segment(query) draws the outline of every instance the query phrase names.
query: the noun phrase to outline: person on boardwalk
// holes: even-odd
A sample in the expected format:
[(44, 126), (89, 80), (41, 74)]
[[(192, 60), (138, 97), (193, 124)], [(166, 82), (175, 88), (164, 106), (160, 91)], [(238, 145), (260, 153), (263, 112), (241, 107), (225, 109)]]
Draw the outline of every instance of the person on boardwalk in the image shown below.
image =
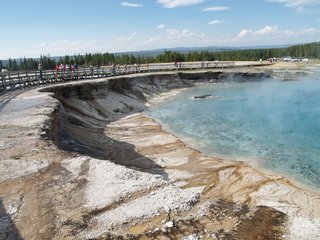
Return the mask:
[(40, 76), (40, 80), (44, 79), (43, 78), (43, 68), (41, 63), (39, 63), (38, 66), (38, 68)]
[(59, 70), (59, 64), (57, 63), (55, 67), (56, 73), (55, 74), (55, 78), (59, 77), (58, 76)]
[(7, 74), (8, 76), (8, 71), (4, 66), (1, 71), (2, 80), (3, 79), (7, 78), (6, 77)]
[(4, 66), (1, 71), (1, 77), (2, 85), (1, 90), (5, 90), (6, 89), (5, 82), (6, 76), (8, 75), (8, 71)]
[(115, 75), (116, 73), (116, 67), (115, 63), (112, 63), (110, 70), (111, 71), (111, 75)]
[(90, 64), (91, 78), (93, 78), (94, 72), (93, 66)]

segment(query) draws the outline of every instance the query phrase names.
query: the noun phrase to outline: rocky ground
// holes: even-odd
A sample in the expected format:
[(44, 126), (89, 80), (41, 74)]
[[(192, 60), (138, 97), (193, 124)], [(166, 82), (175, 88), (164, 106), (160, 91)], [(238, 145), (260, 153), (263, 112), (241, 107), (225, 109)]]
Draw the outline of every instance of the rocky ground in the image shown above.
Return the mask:
[(199, 82), (224, 81), (235, 76), (242, 81), (262, 74), (262, 70), (245, 72), (238, 70), (232, 74), (224, 72), (164, 73), (160, 75), (140, 75), (51, 86), (41, 91), (35, 90), (4, 95), (0, 107), (0, 127), (1, 131), (0, 148), (0, 239), (274, 239), (317, 239), (320, 234), (320, 194), (300, 188), (283, 177), (263, 173), (243, 163), (209, 157), (193, 149), (171, 134), (164, 132), (156, 122), (143, 115), (142, 111), (150, 104), (157, 104), (186, 87), (190, 87)]

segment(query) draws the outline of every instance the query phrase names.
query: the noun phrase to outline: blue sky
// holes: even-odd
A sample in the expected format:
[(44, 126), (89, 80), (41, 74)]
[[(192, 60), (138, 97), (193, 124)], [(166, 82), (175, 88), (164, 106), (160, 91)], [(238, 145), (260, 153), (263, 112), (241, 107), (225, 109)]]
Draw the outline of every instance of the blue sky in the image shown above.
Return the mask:
[(24, 57), (37, 57), (41, 54), (55, 56), (81, 54), (88, 52), (118, 52), (177, 47), (228, 46), (253, 46), (300, 43), (320, 41), (320, 0), (159, 0), (85, 0), (12, 0), (1, 2), (1, 17), (2, 21), (0, 40), (0, 59)]

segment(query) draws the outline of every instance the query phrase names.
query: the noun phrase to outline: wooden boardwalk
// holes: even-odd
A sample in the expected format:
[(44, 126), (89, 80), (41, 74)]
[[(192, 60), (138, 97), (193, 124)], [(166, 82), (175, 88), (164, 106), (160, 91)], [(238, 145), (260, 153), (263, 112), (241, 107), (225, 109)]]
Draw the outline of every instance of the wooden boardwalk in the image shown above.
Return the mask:
[[(41, 74), (40, 71), (29, 71), (7, 72), (5, 75), (0, 73), (0, 95), (7, 91), (13, 91), (13, 90), (26, 88), (34, 86), (65, 82), (66, 81), (76, 81), (84, 79), (92, 79), (109, 77), (119, 75), (125, 75), (137, 73), (157, 72), (172, 71), (194, 70), (199, 69), (208, 69), (231, 68), (236, 67), (235, 62), (228, 62), (224, 61), (220, 62), (216, 61), (205, 61), (201, 62), (190, 62), (172, 63), (168, 63), (133, 65), (125, 65), (107, 66), (88, 68), (79, 68), (73, 71), (69, 70), (60, 71), (52, 70), (43, 70)], [(254, 66), (251, 64), (247, 66)]]

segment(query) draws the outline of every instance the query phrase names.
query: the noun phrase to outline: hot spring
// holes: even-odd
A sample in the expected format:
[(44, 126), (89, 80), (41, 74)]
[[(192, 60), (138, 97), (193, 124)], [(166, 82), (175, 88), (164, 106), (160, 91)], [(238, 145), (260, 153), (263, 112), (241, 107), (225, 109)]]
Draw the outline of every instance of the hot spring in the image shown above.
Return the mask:
[[(174, 98), (148, 110), (146, 114), (157, 120), (168, 130), (181, 138), (195, 148), (209, 155), (231, 159), (246, 161), (250, 163), (254, 162), (264, 168), (274, 172), (286, 175), (305, 184), (318, 188), (320, 187), (320, 77), (319, 72), (295, 81), (266, 80), (242, 83), (238, 82), (218, 83), (205, 85), (185, 90)], [(193, 96), (210, 95), (214, 97), (194, 99)]]

